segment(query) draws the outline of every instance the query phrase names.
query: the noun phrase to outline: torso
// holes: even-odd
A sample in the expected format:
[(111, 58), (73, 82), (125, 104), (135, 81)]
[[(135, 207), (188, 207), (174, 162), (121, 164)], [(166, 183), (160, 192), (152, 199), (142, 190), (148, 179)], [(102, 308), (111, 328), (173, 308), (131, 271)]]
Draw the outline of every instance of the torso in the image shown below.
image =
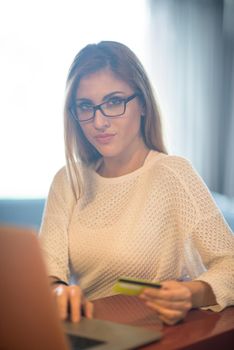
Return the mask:
[[(154, 280), (167, 279), (176, 275), (180, 276), (181, 268), (177, 253), (180, 249), (181, 242), (176, 233), (176, 228), (170, 219), (172, 208), (171, 203), (162, 200), (165, 189), (158, 187), (162, 174), (155, 172), (156, 166), (156, 161), (165, 156), (152, 151), (143, 167), (130, 174), (115, 178), (103, 178), (90, 169), (86, 175), (85, 190), (84, 195), (74, 210), (69, 228), (70, 254), (73, 269), (76, 273), (82, 288), (87, 295), (93, 298), (112, 294), (111, 287), (117, 278), (121, 275), (126, 275)], [(171, 258), (168, 265), (165, 255), (165, 250), (169, 251)]]

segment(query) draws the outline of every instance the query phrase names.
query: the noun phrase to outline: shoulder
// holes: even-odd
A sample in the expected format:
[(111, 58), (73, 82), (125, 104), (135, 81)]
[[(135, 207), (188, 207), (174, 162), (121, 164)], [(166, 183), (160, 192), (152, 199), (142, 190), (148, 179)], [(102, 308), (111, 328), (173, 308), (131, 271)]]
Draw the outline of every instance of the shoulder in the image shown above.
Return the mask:
[(206, 186), (203, 180), (197, 171), (189, 160), (185, 158), (180, 156), (170, 155), (164, 155), (166, 156), (162, 158), (160, 162), (160, 166), (165, 170), (163, 171), (169, 174), (173, 177), (177, 179), (184, 188), (187, 188), (187, 190), (192, 191), (198, 186), (198, 187), (202, 186), (202, 187)]
[(68, 181), (68, 175), (67, 171), (66, 166), (64, 166), (58, 170), (55, 174), (53, 178), (52, 185), (66, 184)]
[[(71, 182), (70, 175), (69, 177), (69, 172), (67, 166), (63, 166), (55, 173), (52, 184), (54, 184), (62, 186), (70, 186)], [(85, 172), (87, 172), (87, 168), (89, 168), (82, 163), (80, 162), (78, 163), (76, 163), (76, 167), (79, 173), (81, 174)], [(75, 180), (75, 172), (71, 167), (71, 175), (73, 179), (73, 176)]]
[(210, 215), (217, 215), (217, 209), (210, 191), (203, 179), (195, 169), (190, 161), (184, 158), (179, 156), (169, 155), (165, 155), (158, 164), (160, 164), (158, 169), (161, 169), (160, 176), (166, 187), (175, 195), (180, 199), (182, 195), (182, 191), (190, 199), (190, 203), (196, 208), (196, 212), (199, 213), (200, 217), (206, 217)]
[(173, 155), (169, 155), (152, 151), (151, 152), (150, 158), (148, 162), (152, 164), (150, 165), (159, 169), (164, 169), (164, 171), (172, 173), (177, 177), (182, 177), (186, 174), (197, 174), (190, 161), (180, 156)]
[(70, 172), (66, 165), (60, 168), (54, 176), (51, 186), (51, 190), (64, 196), (65, 197), (76, 197), (76, 191), (82, 191), (83, 186), (90, 185), (93, 169), (91, 165), (87, 165), (82, 162), (76, 162), (76, 169), (71, 167)]
[(69, 197), (73, 197), (73, 194), (71, 182), (66, 166), (64, 166), (58, 170), (55, 174), (53, 178), (52, 183), (50, 189), (50, 193), (54, 193), (57, 196), (61, 196), (65, 198)]
[(188, 172), (188, 173), (195, 172), (195, 170), (193, 167), (191, 162), (187, 159), (183, 157), (174, 155), (163, 155), (165, 156), (160, 159), (160, 166), (167, 168), (169, 171), (173, 172), (178, 175), (181, 175)]
[(201, 177), (195, 169), (190, 161), (183, 157), (179, 156), (171, 155), (167, 155), (163, 154), (163, 156), (159, 157), (158, 160), (156, 154), (151, 161), (154, 163), (153, 167), (153, 171), (156, 176), (157, 173), (160, 179), (161, 183), (163, 183), (171, 189), (177, 190), (182, 189), (186, 191), (189, 196), (196, 197), (201, 195), (201, 192), (207, 192), (208, 189), (205, 183)]

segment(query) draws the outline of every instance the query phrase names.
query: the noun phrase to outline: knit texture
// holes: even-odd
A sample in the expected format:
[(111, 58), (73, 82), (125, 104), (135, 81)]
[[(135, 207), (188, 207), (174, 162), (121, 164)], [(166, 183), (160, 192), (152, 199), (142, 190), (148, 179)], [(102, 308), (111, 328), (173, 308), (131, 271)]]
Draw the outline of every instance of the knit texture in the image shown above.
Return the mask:
[(68, 282), (72, 276), (73, 282), (78, 283), (87, 297), (93, 299), (113, 295), (112, 287), (119, 276), (128, 276), (159, 281), (171, 279), (199, 279), (210, 284), (216, 296), (217, 301), (221, 309), (228, 305), (234, 304), (234, 238), (231, 231), (201, 178), (194, 170), (188, 161), (180, 157), (166, 155), (151, 151), (148, 155), (143, 166), (130, 174), (114, 178), (105, 178), (99, 175), (90, 167), (81, 167), (84, 186), (84, 193), (77, 203), (72, 193), (65, 168), (61, 169), (56, 175), (50, 189), (40, 233), (40, 238), (50, 275)]

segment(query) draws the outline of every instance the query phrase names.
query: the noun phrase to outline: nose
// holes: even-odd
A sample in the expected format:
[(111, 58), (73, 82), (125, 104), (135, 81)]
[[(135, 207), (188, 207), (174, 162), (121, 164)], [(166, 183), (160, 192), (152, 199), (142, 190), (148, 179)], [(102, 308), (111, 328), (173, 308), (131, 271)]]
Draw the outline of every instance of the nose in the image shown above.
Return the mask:
[(93, 124), (96, 129), (104, 129), (110, 126), (110, 122), (109, 118), (105, 117), (102, 113), (100, 109), (98, 109), (95, 111), (95, 115), (93, 120)]

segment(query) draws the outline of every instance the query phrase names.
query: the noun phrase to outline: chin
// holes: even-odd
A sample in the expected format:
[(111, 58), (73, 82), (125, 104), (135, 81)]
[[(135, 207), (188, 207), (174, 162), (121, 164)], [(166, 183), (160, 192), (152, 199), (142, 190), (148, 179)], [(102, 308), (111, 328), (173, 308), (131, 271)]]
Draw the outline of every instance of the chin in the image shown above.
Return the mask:
[(114, 149), (116, 150), (110, 148), (108, 149), (109, 148), (100, 147), (96, 147), (97, 151), (103, 156), (101, 157), (107, 158), (118, 157), (121, 153), (122, 155), (122, 152), (118, 150)]

